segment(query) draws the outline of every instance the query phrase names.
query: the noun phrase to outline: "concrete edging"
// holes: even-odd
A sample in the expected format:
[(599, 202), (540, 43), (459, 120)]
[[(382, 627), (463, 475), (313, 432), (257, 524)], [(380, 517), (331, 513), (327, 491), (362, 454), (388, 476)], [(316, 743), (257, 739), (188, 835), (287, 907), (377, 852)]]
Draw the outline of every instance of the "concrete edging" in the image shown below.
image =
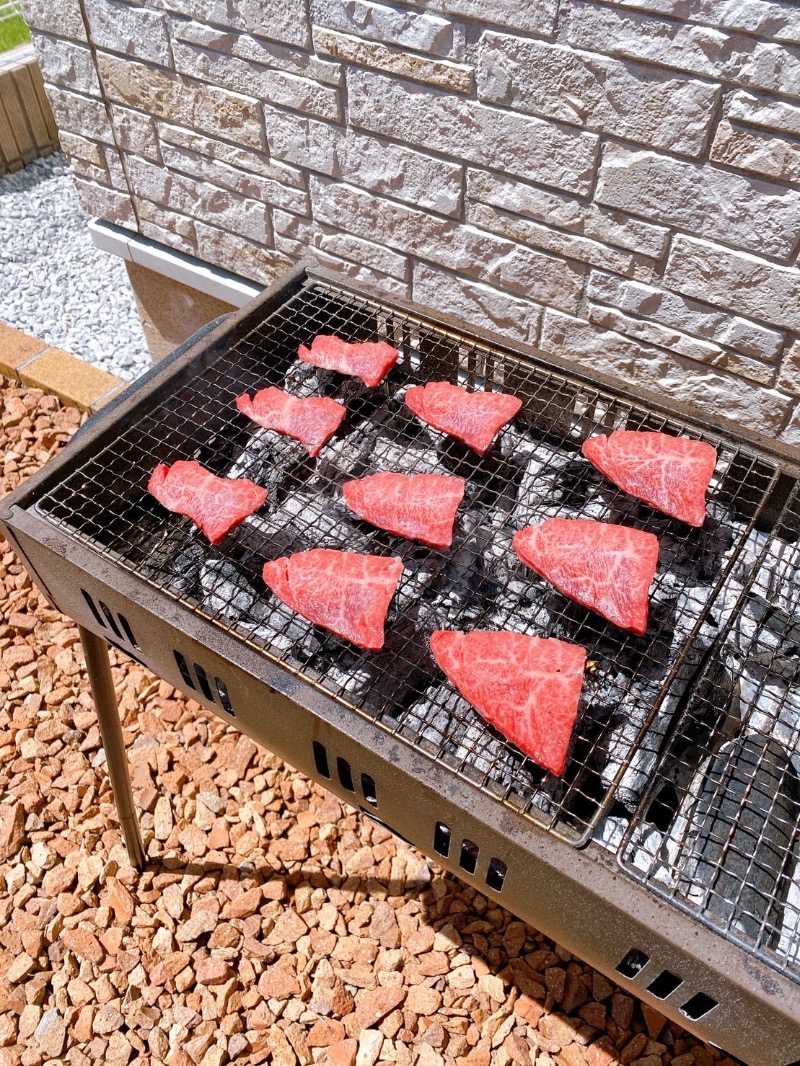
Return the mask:
[(66, 404), (93, 414), (129, 384), (115, 375), (108, 373), (69, 353), (39, 340), (0, 322), (0, 376), (30, 387), (38, 388), (55, 395)]

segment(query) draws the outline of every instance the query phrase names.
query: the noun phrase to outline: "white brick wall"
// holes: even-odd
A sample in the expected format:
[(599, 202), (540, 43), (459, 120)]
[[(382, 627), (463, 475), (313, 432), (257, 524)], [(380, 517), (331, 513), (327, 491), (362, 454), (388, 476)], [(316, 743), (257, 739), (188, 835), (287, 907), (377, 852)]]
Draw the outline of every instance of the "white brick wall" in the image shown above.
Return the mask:
[(800, 446), (800, 6), (780, 0), (407, 0), (127, 0), (23, 0), (85, 209), (260, 282), (267, 282), (311, 250), (322, 263), (381, 288), (682, 399)]

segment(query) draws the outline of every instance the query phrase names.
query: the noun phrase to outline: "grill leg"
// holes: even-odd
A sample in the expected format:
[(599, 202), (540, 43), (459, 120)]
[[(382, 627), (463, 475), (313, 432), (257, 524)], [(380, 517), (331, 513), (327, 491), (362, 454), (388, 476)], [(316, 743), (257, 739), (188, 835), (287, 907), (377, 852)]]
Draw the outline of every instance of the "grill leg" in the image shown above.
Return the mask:
[(107, 646), (106, 642), (79, 625), (79, 631), (84, 654), (117, 811), (131, 864), (138, 869), (143, 869), (146, 861), (137, 813), (135, 809), (116, 695), (114, 691)]

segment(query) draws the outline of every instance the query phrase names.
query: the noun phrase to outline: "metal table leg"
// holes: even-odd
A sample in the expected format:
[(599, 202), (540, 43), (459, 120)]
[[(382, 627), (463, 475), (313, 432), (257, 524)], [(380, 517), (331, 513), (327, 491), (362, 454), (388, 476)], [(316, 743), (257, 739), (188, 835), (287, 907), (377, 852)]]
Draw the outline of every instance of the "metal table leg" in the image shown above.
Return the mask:
[(93, 633), (79, 625), (79, 632), (84, 654), (117, 811), (131, 864), (138, 869), (143, 869), (146, 861), (137, 813), (135, 809), (117, 702), (112, 680), (107, 643)]

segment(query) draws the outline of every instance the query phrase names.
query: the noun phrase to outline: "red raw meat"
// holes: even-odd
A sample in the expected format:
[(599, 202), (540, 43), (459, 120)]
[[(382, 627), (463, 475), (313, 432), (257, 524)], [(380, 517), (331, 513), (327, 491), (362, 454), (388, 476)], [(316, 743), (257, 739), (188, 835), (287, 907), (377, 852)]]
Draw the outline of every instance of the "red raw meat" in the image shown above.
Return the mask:
[(532, 637), (508, 631), (475, 631), (467, 633), (438, 629), (430, 638), (431, 650), (441, 668), (457, 689), (485, 719), (538, 764), (556, 775), (562, 775), (577, 714), (587, 652), (584, 647), (554, 639)]
[(462, 478), (435, 474), (406, 475), (392, 472), (383, 472), (343, 483), (342, 489), (347, 505), (360, 517), (389, 532), (421, 542), (435, 548), (448, 548), (452, 542), (455, 516), (463, 498), (466, 483)]
[(149, 480), (148, 489), (164, 507), (171, 511), (191, 518), (213, 544), (218, 544), (229, 532), (262, 506), (268, 495), (267, 490), (248, 479), (227, 479), (213, 474), (196, 461), (177, 461), (171, 467), (165, 464), (157, 465)]
[(619, 627), (643, 636), (646, 630), (649, 602), (648, 595), (658, 561), (659, 545), (657, 536), (637, 529), (588, 519), (565, 519), (555, 518), (519, 531), (513, 536), (513, 546), (520, 559), (569, 598), (595, 611)]
[(611, 481), (628, 494), (671, 516), (696, 527), (702, 527), (706, 514), (706, 493), (717, 462), (717, 450), (706, 442), (656, 432), (617, 430), (607, 436), (603, 434), (586, 440), (582, 446), (583, 455)]
[(276, 431), (301, 442), (310, 456), (316, 457), (326, 442), (334, 433), (347, 413), (345, 406), (333, 399), (316, 397), (298, 398), (278, 388), (271, 386), (257, 392), (253, 399), (246, 392), (235, 399), (239, 411), (247, 417), (267, 429)]
[(375, 387), (379, 385), (387, 373), (396, 362), (399, 354), (387, 341), (349, 343), (334, 335), (318, 335), (313, 340), (310, 348), (300, 345), (298, 350), (299, 358), (304, 362), (323, 368), (358, 377), (369, 387)]
[(263, 568), (263, 579), (276, 596), (292, 609), (313, 623), (321, 626), (365, 650), (378, 651), (384, 644), (384, 625), (388, 609), (404, 568), (400, 557), (385, 557), (327, 549), (313, 549), (267, 562)]
[(422, 386), (412, 386), (406, 392), (405, 403), (421, 419), (435, 428), (459, 439), (481, 455), (486, 453), (500, 429), (518, 413), (522, 406), (522, 400), (509, 394), (494, 392), (471, 392), (446, 382), (433, 382)]

